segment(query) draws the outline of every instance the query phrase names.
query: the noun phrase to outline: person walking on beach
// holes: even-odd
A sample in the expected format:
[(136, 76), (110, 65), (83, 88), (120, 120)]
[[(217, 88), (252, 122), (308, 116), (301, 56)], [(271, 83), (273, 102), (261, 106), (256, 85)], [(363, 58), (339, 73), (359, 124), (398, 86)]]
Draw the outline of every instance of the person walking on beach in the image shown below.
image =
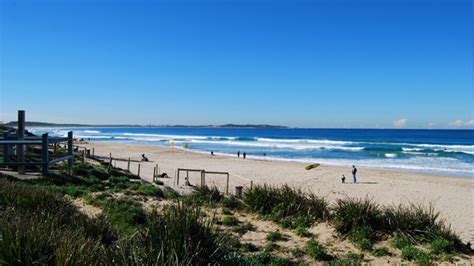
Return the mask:
[(353, 183), (357, 183), (357, 177), (356, 179), (357, 169), (355, 166), (355, 165), (351, 166), (353, 167), (352, 171), (353, 179)]
[(246, 152), (244, 152), (243, 155), (243, 159), (246, 159)]
[(341, 183), (345, 183), (345, 179), (346, 179), (345, 175), (342, 175), (341, 181), (343, 182)]
[(240, 158), (240, 151), (238, 151), (237, 154), (238, 158)]

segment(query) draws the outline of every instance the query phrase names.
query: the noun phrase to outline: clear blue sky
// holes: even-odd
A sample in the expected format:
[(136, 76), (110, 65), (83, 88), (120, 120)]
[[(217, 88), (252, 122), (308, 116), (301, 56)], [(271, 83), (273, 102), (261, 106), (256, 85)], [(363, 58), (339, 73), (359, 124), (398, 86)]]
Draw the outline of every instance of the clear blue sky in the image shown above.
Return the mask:
[(471, 127), (474, 112), (473, 73), (473, 8), (470, 0), (301, 1), (15, 1), (1, 0), (1, 48), (0, 121), (16, 120), (16, 109), (27, 109), (27, 120), (57, 122), (155, 124), (192, 124), (263, 123), (305, 127), (393, 127), (420, 128)]

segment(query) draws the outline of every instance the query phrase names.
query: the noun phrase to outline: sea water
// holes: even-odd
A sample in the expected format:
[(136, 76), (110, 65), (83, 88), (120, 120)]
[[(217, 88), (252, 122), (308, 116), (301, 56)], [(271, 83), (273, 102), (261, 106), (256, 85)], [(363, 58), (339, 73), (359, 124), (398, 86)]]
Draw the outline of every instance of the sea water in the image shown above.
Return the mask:
[(246, 153), (248, 158), (260, 158), (346, 166), (356, 165), (360, 167), (367, 167), (410, 171), (446, 175), (452, 175), (468, 177), (474, 177), (474, 130), (405, 130), (383, 129), (284, 129), (262, 128), (194, 128), (160, 127), (123, 127), (119, 128), (105, 127), (103, 128), (34, 128), (30, 130), (37, 134), (48, 132), (53, 135), (66, 136), (68, 131), (73, 130), (75, 138), (82, 138), (94, 141), (100, 141), (167, 146), (172, 146), (176, 148), (186, 148), (192, 151), (236, 156), (237, 152)]

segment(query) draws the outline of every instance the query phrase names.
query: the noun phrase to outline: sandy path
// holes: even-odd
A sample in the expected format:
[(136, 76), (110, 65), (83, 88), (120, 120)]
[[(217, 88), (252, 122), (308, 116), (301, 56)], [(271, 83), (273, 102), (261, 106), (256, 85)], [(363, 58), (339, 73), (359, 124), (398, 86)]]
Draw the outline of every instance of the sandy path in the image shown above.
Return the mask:
[[(221, 156), (214, 156), (164, 147), (97, 142), (81, 145), (90, 148), (94, 147), (95, 155), (109, 156), (110, 152), (114, 158), (131, 158), (138, 161), (143, 153), (153, 162), (141, 163), (141, 177), (146, 180), (152, 181), (153, 167), (158, 164), (161, 172), (165, 172), (173, 178), (167, 179), (162, 179), (166, 185), (175, 186), (175, 172), (177, 168), (196, 168), (211, 171), (223, 171), (231, 173), (229, 190), (232, 194), (236, 185), (250, 186), (250, 179), (256, 184), (265, 183), (278, 185), (287, 184), (314, 192), (331, 200), (347, 196), (354, 197), (371, 197), (381, 204), (386, 205), (412, 202), (426, 204), (433, 203), (436, 209), (440, 211), (443, 218), (447, 219), (457, 233), (461, 236), (464, 241), (474, 242), (474, 196), (473, 189), (474, 179), (380, 170), (359, 168), (358, 175), (359, 184), (341, 184), (340, 178), (344, 173), (347, 181), (351, 181), (350, 167), (321, 166), (315, 170), (305, 171), (303, 163), (263, 160), (243, 159)], [(208, 185), (217, 185), (223, 192), (225, 187), (225, 176), (210, 176), (205, 178)], [(190, 182), (197, 185), (200, 179), (198, 173), (190, 175)], [(131, 172), (137, 173), (138, 163), (131, 163)], [(128, 163), (117, 161), (117, 167), (126, 168)], [(182, 177), (180, 185), (184, 182)]]

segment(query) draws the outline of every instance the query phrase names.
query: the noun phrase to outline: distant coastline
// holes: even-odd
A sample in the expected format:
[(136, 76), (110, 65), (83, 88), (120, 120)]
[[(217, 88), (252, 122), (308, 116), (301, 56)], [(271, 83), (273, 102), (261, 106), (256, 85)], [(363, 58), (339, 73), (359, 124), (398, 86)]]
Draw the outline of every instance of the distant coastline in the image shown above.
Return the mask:
[[(158, 125), (151, 125), (153, 124), (145, 125), (131, 125), (127, 124), (105, 125), (77, 124), (71, 123), (56, 123), (27, 121), (26, 124), (27, 127), (95, 127), (126, 127), (149, 128), (157, 127), (166, 128), (257, 128), (280, 129), (288, 129), (291, 127), (277, 125), (257, 124), (234, 124), (212, 125)], [(16, 127), (17, 125), (17, 121), (12, 121), (4, 124), (5, 126)]]

